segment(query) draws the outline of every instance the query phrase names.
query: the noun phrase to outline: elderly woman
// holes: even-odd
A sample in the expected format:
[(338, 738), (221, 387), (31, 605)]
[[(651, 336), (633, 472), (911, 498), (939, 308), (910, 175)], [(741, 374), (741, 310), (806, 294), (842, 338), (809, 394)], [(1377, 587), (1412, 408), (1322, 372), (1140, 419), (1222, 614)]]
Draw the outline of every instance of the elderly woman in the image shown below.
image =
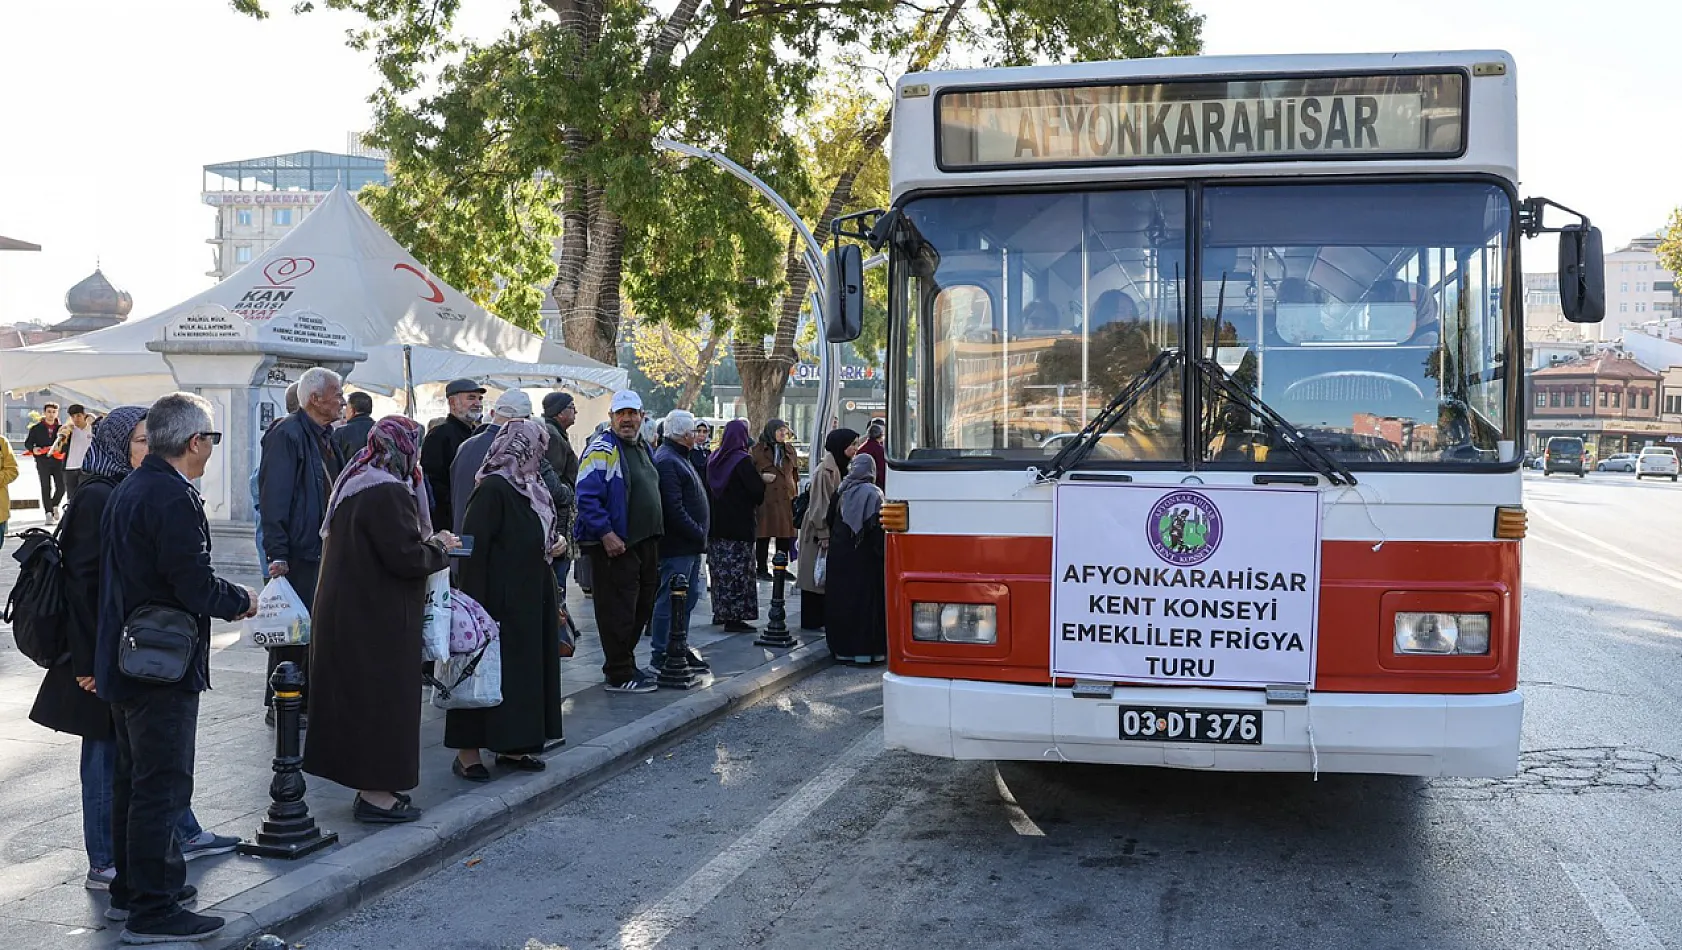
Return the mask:
[(560, 521), (539, 469), (547, 447), (547, 429), (527, 418), (505, 422), (492, 442), (467, 505), (462, 533), (475, 539), (472, 553), (460, 567), (459, 588), (481, 605), (500, 626), (503, 702), (492, 708), (450, 710), (446, 715), (445, 746), (459, 751), (451, 770), (459, 777), (478, 783), (492, 777), (481, 759), (481, 748), (495, 752), (497, 764), (523, 771), (541, 771), (547, 766), (539, 756), (548, 741), (563, 739), (557, 591), (549, 560), (563, 546)]
[(447, 567), (449, 551), (460, 545), (450, 531), (433, 531), (419, 461), (422, 427), (408, 418), (387, 415), (370, 430), (367, 443), (343, 471), (330, 496), (321, 534), (324, 540), (320, 582), (312, 616), (312, 729), (303, 757), (303, 770), (358, 791), (353, 809), (356, 821), (388, 824), (414, 821), (422, 814), (403, 793), (419, 784), (419, 745), (421, 701), (422, 627), (427, 577)]
[(884, 496), (875, 484), (875, 462), (866, 454), (853, 457), (837, 498), (829, 513), (831, 531), (828, 552), (827, 598), (832, 608), (827, 617), (826, 636), (831, 653), (839, 660), (865, 666), (886, 661), (885, 570), (885, 536), (879, 519)]
[[(59, 533), (65, 575), (67, 656), (47, 671), (29, 718), (47, 728), (81, 737), (81, 778), (84, 847), (90, 867), (83, 884), (90, 890), (107, 890), (114, 876), (113, 803), (117, 748), (110, 706), (95, 694), (94, 661), (100, 578), (100, 522), (108, 500), (122, 480), (144, 459), (148, 450), (144, 406), (119, 406), (95, 425), (76, 494), (65, 515)], [(239, 839), (204, 831), (189, 809), (175, 831), (184, 860), (231, 851)]]
[(801, 629), (814, 631), (823, 629), (826, 623), (825, 584), (818, 581), (818, 564), (826, 557), (830, 537), (829, 510), (852, 458), (858, 451), (858, 433), (850, 429), (836, 429), (826, 437), (824, 457), (814, 472), (809, 488), (809, 503), (800, 530), (798, 546), (799, 555), (798, 576), (801, 610)]
[(794, 450), (792, 429), (782, 420), (774, 419), (767, 423), (752, 451), (754, 462), (766, 487), (764, 500), (759, 510), (756, 555), (757, 572), (761, 579), (770, 579), (770, 546), (774, 540), (777, 552), (788, 553), (799, 528), (793, 523), (793, 501), (798, 492), (799, 478), (798, 461)]
[(737, 419), (724, 426), (719, 445), (707, 464), (707, 488), (712, 504), (707, 558), (710, 571), (713, 624), (722, 625), (727, 633), (752, 633), (757, 629), (747, 622), (758, 617), (758, 592), (754, 576), (754, 547), (756, 535), (756, 511), (765, 498), (766, 486), (749, 451), (750, 438), (746, 422)]

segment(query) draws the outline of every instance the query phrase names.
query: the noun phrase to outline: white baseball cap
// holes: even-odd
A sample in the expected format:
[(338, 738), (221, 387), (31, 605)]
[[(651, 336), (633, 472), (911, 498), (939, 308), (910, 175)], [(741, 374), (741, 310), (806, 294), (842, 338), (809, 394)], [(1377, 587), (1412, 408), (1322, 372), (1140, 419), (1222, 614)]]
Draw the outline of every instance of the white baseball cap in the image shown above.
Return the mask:
[(623, 390), (615, 393), (612, 400), (610, 412), (615, 413), (625, 410), (642, 410), (643, 406), (642, 400), (636, 392), (629, 390)]
[(532, 404), (529, 396), (520, 390), (512, 389), (506, 391), (499, 396), (493, 406), (493, 413), (507, 419), (530, 419), (532, 412)]

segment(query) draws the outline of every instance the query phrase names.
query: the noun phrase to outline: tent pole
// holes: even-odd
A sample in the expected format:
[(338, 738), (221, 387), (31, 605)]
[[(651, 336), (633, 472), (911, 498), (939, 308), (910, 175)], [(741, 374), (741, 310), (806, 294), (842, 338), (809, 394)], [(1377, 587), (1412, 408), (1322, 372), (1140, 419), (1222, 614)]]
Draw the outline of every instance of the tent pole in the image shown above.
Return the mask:
[(411, 419), (415, 418), (417, 407), (413, 381), (412, 364), (412, 353), (410, 344), (403, 344), (403, 370), (405, 394), (405, 415)]

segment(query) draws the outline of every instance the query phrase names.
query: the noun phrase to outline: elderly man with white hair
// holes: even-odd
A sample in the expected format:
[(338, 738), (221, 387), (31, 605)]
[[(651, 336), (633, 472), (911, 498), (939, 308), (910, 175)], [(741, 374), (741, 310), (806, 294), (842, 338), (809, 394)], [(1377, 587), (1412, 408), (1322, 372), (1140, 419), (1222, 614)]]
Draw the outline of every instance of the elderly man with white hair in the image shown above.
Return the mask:
[[(686, 623), (701, 592), (699, 583), (701, 556), (707, 544), (710, 512), (706, 491), (691, 461), (691, 452), (696, 445), (697, 418), (689, 411), (675, 410), (666, 416), (663, 425), (664, 436), (655, 456), (655, 465), (658, 472), (663, 516), (663, 532), (660, 538), (659, 585), (650, 626), (652, 654), (650, 664), (655, 671), (664, 665), (673, 616), (671, 589), (673, 579), (682, 575), (688, 584), (688, 596), (684, 604), (684, 619)], [(695, 650), (690, 649), (687, 657), (691, 668), (706, 673), (710, 668)]]
[[(340, 375), (317, 366), (303, 372), (297, 383), (299, 409), (275, 424), (262, 438), (258, 482), (262, 545), (268, 578), (286, 577), (307, 610), (312, 609), (322, 554), (321, 530), (332, 486), (345, 464), (332, 431), (331, 424), (341, 416), (345, 403)], [(267, 665), (270, 675), (280, 662), (292, 660), (305, 675), (305, 702), (307, 707), (309, 650), (307, 645), (269, 648)], [(264, 717), (267, 723), (274, 725), (272, 705)], [(272, 690), (265, 687), (265, 706), (272, 700)]]

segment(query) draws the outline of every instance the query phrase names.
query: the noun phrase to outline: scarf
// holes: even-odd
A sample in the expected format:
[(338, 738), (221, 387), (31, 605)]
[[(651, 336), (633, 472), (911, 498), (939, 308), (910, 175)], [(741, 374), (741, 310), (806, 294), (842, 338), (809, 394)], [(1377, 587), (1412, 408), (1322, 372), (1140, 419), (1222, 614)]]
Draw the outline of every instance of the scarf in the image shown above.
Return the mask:
[(777, 440), (776, 436), (779, 431), (787, 427), (787, 423), (779, 419), (772, 419), (765, 426), (759, 441), (761, 445), (772, 449), (773, 463), (780, 469), (784, 463), (786, 455), (785, 444)]
[(869, 520), (879, 515), (883, 502), (883, 495), (875, 483), (875, 462), (870, 456), (862, 453), (853, 458), (840, 489), (841, 517), (856, 536), (860, 534)]
[(718, 448), (707, 462), (707, 483), (712, 495), (716, 498), (723, 494), (737, 465), (749, 457), (750, 438), (747, 425), (743, 420), (737, 419), (725, 425)]
[(94, 424), (91, 442), (83, 463), (83, 472), (88, 475), (113, 477), (120, 480), (132, 471), (130, 463), (130, 440), (135, 429), (146, 416), (148, 408), (139, 406), (125, 405), (117, 408)]
[(540, 521), (545, 540), (545, 552), (553, 548), (559, 538), (559, 526), (551, 494), (541, 479), (541, 465), (548, 443), (548, 432), (544, 426), (529, 419), (513, 419), (504, 423), (493, 439), (475, 481), (480, 484), (487, 476), (496, 475), (502, 477), (530, 502)]
[(848, 471), (851, 460), (846, 456), (846, 450), (858, 440), (858, 433), (854, 430), (842, 428), (833, 431), (828, 435), (824, 444), (825, 451), (829, 453), (836, 463), (838, 471), (844, 473)]
[(359, 450), (342, 472), (332, 490), (320, 533), (322, 538), (327, 538), (335, 511), (343, 500), (374, 486), (389, 483), (406, 484), (417, 502), (417, 526), (423, 538), (434, 534), (422, 484), (422, 475), (418, 461), (423, 428), (417, 423), (403, 416), (391, 415), (381, 419), (370, 429), (367, 445)]

